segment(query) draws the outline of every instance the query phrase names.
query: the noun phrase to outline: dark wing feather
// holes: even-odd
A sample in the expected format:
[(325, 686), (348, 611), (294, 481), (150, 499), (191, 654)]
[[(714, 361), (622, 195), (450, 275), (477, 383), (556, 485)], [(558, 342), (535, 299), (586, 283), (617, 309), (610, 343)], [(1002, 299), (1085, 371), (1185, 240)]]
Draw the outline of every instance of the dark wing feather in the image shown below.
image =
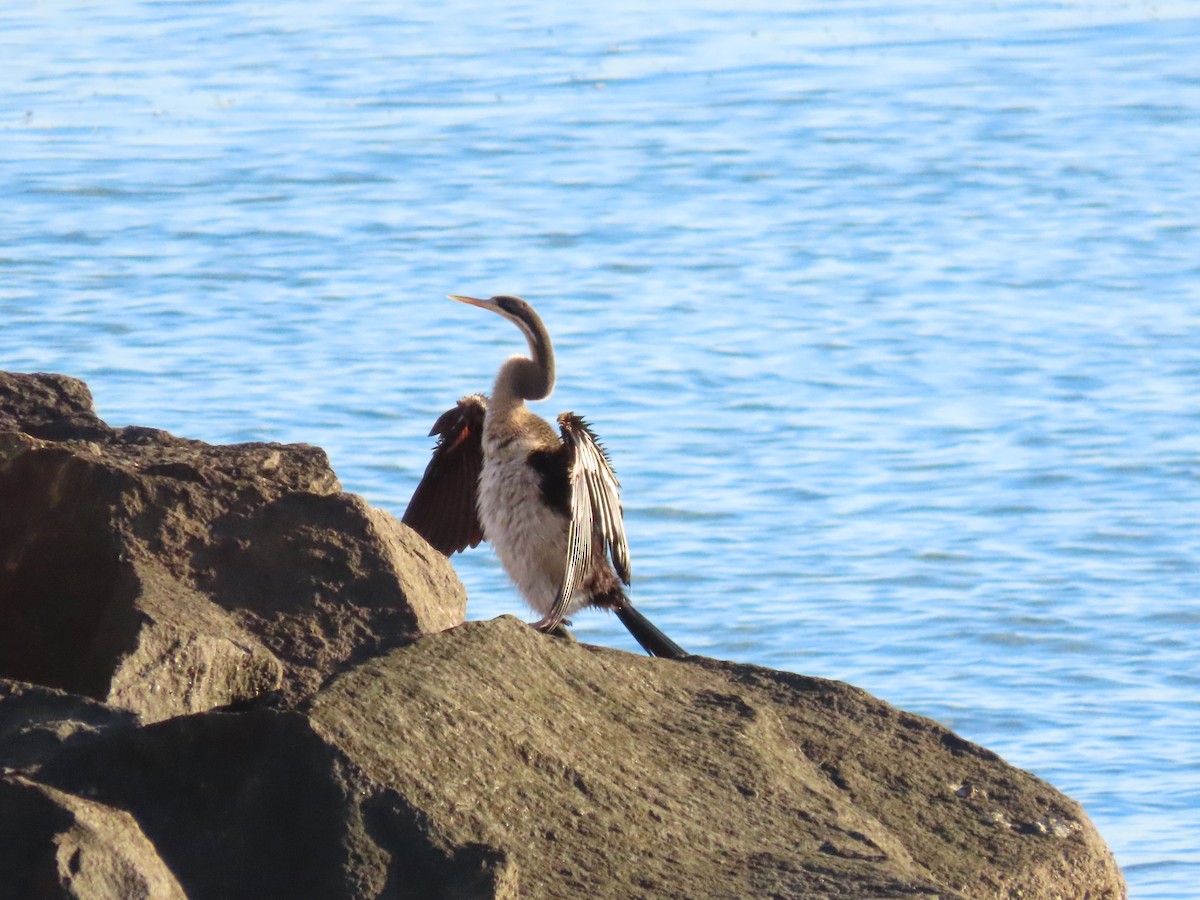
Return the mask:
[(571, 492), (571, 513), (568, 531), (567, 562), (559, 594), (549, 616), (542, 622), (550, 622), (547, 631), (560, 621), (569, 605), (571, 598), (589, 572), (608, 555), (619, 578), (625, 585), (630, 583), (629, 551), (624, 528), (619, 484), (606, 453), (594, 434), (583, 419), (571, 413), (563, 413), (558, 417), (563, 443), (567, 449)]
[(433, 547), (446, 556), (478, 545), (484, 538), (476, 504), (478, 482), (483, 463), (482, 433), (487, 401), (485, 395), (475, 394), (463, 398), (452, 408), (437, 419), (429, 435), (439, 435), (430, 460), (401, 520), (416, 531)]

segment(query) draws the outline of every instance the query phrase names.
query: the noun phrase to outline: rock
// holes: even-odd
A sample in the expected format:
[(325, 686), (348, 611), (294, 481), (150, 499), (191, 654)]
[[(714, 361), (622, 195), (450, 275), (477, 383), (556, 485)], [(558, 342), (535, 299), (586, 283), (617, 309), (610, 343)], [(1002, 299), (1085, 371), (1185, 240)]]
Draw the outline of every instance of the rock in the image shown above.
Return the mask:
[(64, 793), (20, 776), (0, 776), (0, 844), (5, 850), (0, 856), (0, 880), (5, 896), (23, 897), (120, 898), (124, 900), (185, 900), (186, 895), (129, 813), (96, 802)]
[[(322, 896), (619, 897), (927, 897), (1123, 898), (1123, 882), (1111, 855), (1080, 808), (1053, 788), (929, 720), (899, 711), (846, 684), (697, 658), (677, 663), (556, 640), (507, 617), (460, 625), (346, 670), (317, 693), (307, 711), (264, 709), (196, 714), (142, 727), (112, 721), (44, 750), (35, 773), (40, 784), (131, 814), (189, 897)], [(43, 727), (61, 714), (80, 717), (59, 694), (16, 691), (26, 716), (44, 702)], [(0, 693), (0, 725), (8, 721), (12, 690)]]
[[(433, 844), (415, 823), (416, 812), (402, 797), (366, 779), (341, 751), (318, 734), (307, 717), (297, 711), (262, 708), (237, 713), (215, 712), (179, 717), (143, 728), (114, 723), (42, 749), (35, 776), (60, 804), (84, 795), (103, 807), (129, 811), (190, 897), (235, 898), (285, 897), (367, 897), (417, 891), (417, 896), (518, 896), (504, 886), (512, 865), (493, 849), (468, 845), (449, 852)], [(80, 714), (54, 692), (0, 683), (0, 724), (17, 719), (6, 708), (13, 703), (48, 728)], [(44, 829), (24, 839), (32, 856), (44, 860), (51, 854)], [(12, 746), (0, 735), (0, 764), (9, 764)], [(17, 842), (0, 839), (0, 859)]]
[[(345, 672), (315, 697), (310, 714), (315, 727), (373, 782), (405, 798), (432, 843), (453, 848), (483, 845), (513, 861), (524, 893), (548, 897), (782, 897), (987, 896), (1123, 898), (1123, 881), (1110, 853), (1079, 806), (1043, 782), (931, 721), (902, 712), (845, 684), (699, 658), (674, 663), (549, 639), (508, 618), (461, 626)], [(970, 798), (958, 793), (967, 782), (978, 787)]]
[(300, 445), (210, 446), (148, 429), (112, 429), (94, 416), (85, 386), (62, 376), (0, 376), (0, 677), (0, 701), (0, 896), (184, 896), (192, 898), (323, 897), (1001, 897), (1121, 900), (1126, 890), (1111, 854), (1079, 806), (1047, 784), (929, 720), (901, 712), (849, 685), (708, 659), (661, 660), (550, 638), (511, 618), (462, 624), (463, 590), (444, 559), (396, 521), (340, 489), (321, 451)]
[(16, 425), (32, 436), (54, 441), (61, 440), (92, 440), (106, 438), (113, 430), (96, 416), (91, 392), (82, 381), (58, 374), (44, 374), (28, 375), (0, 372), (0, 432), (11, 430)]
[(32, 770), (68, 745), (87, 741), (104, 732), (134, 728), (139, 723), (136, 715), (89, 699), (46, 687), (0, 679), (0, 768)]
[(304, 445), (253, 444), (213, 446), (145, 428), (112, 429), (94, 416), (86, 386), (61, 376), (0, 374), (0, 675), (57, 687), (134, 710), (150, 721), (245, 700), (276, 689), (285, 705), (298, 703), (341, 666), (463, 621), (466, 597), (451, 567), (408, 529), (354, 495), (343, 494), (322, 450)]
[(142, 728), (107, 732), (86, 743), (68, 747), (42, 764), (37, 777), (63, 791), (87, 795), (132, 813), (190, 897), (343, 897), (375, 895), (382, 880), (380, 854), (363, 835), (346, 766), (335, 751), (314, 734), (303, 714), (258, 708), (241, 713), (209, 713), (179, 717)]

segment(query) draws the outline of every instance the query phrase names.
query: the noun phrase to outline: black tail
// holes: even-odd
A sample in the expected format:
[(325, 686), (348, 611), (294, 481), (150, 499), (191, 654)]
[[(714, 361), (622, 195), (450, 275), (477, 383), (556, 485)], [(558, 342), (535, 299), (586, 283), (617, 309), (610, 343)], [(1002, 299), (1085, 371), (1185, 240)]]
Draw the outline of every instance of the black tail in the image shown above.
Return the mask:
[(668, 637), (627, 601), (613, 607), (615, 613), (631, 634), (646, 651), (653, 656), (674, 659), (682, 658), (688, 655), (683, 649)]

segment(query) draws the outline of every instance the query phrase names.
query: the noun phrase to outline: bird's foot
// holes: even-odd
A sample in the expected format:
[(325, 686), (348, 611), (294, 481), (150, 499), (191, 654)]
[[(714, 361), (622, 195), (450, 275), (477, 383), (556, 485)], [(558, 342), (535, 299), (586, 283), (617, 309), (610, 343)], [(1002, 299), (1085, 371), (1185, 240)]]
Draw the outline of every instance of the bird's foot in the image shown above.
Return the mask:
[(566, 620), (562, 620), (552, 627), (548, 628), (549, 622), (548, 617), (529, 624), (531, 627), (544, 633), (548, 634), (574, 642), (576, 639), (565, 627), (571, 623)]

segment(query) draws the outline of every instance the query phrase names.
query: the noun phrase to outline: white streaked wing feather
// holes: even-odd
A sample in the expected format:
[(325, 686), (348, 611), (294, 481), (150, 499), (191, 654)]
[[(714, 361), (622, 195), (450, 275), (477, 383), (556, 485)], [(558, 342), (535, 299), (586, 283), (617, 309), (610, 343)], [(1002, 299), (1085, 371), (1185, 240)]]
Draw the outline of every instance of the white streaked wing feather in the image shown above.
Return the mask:
[(619, 484), (605, 455), (589, 430), (579, 444), (580, 459), (584, 461), (595, 526), (599, 536), (598, 544), (607, 549), (618, 575), (624, 583), (629, 583), (629, 570), (628, 549), (624, 530), (622, 509), (620, 503)]
[(564, 618), (574, 593), (580, 586), (592, 563), (594, 535), (592, 525), (592, 514), (590, 492), (587, 486), (586, 470), (572, 462), (569, 471), (571, 498), (571, 515), (569, 523), (564, 574), (555, 603), (549, 614), (542, 620), (547, 630), (553, 630)]
[[(576, 479), (575, 470), (581, 470), (586, 485), (590, 507), (588, 511), (595, 535), (592, 548), (597, 557), (608, 554), (621, 581), (628, 584), (630, 579), (629, 550), (624, 528), (619, 483), (604, 450), (584, 420), (569, 413), (564, 413), (558, 417), (564, 441), (572, 450), (572, 478)], [(581, 514), (574, 514), (573, 518), (586, 522)], [(571, 503), (577, 503), (574, 494)]]
[(590, 571), (608, 554), (620, 580), (627, 585), (630, 580), (629, 549), (624, 529), (619, 483), (603, 449), (583, 419), (570, 413), (563, 413), (558, 418), (563, 441), (569, 452), (569, 474), (571, 490), (571, 513), (568, 531), (567, 557), (563, 580), (553, 609), (543, 621), (548, 630), (556, 626), (565, 615), (574, 594)]

